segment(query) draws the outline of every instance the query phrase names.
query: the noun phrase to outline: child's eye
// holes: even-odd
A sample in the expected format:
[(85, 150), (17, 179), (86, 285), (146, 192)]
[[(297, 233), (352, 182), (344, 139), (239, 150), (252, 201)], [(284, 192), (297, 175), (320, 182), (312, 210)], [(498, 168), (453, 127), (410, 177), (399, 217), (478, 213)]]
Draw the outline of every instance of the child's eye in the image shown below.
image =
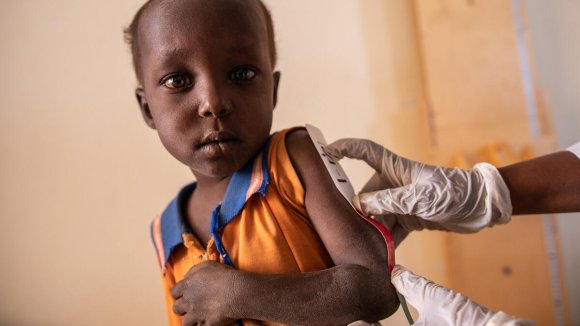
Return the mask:
[(256, 71), (250, 68), (246, 67), (240, 67), (232, 70), (230, 77), (231, 80), (234, 81), (246, 82), (252, 80), (256, 75)]
[(192, 81), (191, 78), (181, 74), (174, 74), (176, 75), (171, 75), (166, 77), (161, 80), (161, 84), (166, 87), (170, 89), (179, 89), (186, 88), (192, 85)]

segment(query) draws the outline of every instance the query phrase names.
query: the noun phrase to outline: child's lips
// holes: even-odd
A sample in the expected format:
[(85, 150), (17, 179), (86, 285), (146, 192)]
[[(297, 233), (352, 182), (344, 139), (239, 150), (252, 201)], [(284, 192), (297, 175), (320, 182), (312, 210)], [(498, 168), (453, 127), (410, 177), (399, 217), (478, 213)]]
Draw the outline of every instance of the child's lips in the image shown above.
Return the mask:
[(210, 157), (220, 156), (227, 152), (232, 151), (239, 142), (238, 140), (225, 140), (223, 141), (214, 141), (203, 144), (200, 148), (200, 150)]
[(234, 134), (226, 131), (214, 131), (209, 133), (204, 137), (202, 142), (196, 147), (210, 156), (217, 156), (233, 149), (236, 144), (240, 143), (241, 140)]

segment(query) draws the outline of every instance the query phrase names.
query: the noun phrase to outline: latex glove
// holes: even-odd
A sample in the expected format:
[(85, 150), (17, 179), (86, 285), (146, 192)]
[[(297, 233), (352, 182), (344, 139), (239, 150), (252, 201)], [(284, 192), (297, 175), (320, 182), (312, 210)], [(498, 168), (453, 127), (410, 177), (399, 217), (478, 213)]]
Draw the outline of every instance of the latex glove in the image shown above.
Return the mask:
[[(382, 215), (372, 216), (371, 214), (365, 213), (370, 216), (388, 228), (393, 238), (395, 246), (396, 248), (403, 241), (410, 232), (414, 230), (431, 229), (447, 230), (437, 223), (425, 220), (414, 216), (389, 213)], [(385, 184), (378, 173), (375, 173), (371, 179), (364, 185), (360, 192), (362, 194), (385, 189)], [(353, 200), (358, 209), (362, 211), (360, 205), (359, 196), (357, 195)]]
[[(398, 156), (382, 146), (369, 140), (359, 139), (341, 139), (325, 147), (326, 154), (335, 160), (345, 157), (363, 160), (377, 171), (376, 175), (372, 177), (362, 193), (356, 196), (353, 200), (366, 215), (399, 214), (387, 218), (406, 232), (424, 229), (438, 229), (465, 233), (474, 232), (486, 227), (510, 222), (512, 207), (508, 189), (496, 167), (486, 163), (477, 164), (470, 170), (433, 166), (420, 163)], [(378, 191), (366, 192), (373, 188)], [(409, 215), (402, 218), (401, 215)]]
[(409, 304), (416, 308), (420, 316), (414, 325), (530, 325), (534, 325), (533, 322), (508, 315), (502, 312), (493, 312), (483, 306), (478, 304), (467, 297), (448, 289), (414, 273), (402, 266), (396, 265), (391, 274), (391, 281), (399, 293), (404, 296)]

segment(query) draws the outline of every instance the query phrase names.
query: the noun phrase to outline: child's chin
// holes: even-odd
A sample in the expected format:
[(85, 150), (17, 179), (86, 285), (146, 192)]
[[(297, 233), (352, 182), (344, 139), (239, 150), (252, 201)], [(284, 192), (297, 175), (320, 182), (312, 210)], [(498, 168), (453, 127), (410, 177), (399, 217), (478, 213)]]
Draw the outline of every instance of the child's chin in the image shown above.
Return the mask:
[(231, 176), (243, 167), (243, 164), (237, 164), (232, 160), (218, 160), (204, 165), (204, 168), (201, 170), (192, 169), (192, 170), (198, 181), (214, 179), (218, 181), (226, 178)]

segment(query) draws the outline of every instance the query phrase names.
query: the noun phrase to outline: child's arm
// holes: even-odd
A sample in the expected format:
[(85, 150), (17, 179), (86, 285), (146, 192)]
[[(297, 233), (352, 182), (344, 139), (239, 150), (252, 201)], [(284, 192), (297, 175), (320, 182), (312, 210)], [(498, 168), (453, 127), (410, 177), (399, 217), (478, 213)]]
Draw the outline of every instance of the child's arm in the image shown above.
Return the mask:
[(356, 320), (377, 321), (394, 313), (398, 306), (395, 290), (390, 281), (390, 275), (387, 268), (387, 249), (381, 234), (355, 213), (335, 187), (305, 130), (298, 130), (288, 135), (286, 143), (292, 162), (305, 189), (305, 203), (312, 222), (336, 266), (322, 271), (298, 274), (266, 275), (235, 270), (216, 264), (207, 263), (194, 267), (174, 289), (172, 294), (178, 298), (174, 309), (179, 315), (188, 312), (183, 322), (204, 320), (216, 322), (225, 319), (255, 319), (302, 325), (344, 325)]

